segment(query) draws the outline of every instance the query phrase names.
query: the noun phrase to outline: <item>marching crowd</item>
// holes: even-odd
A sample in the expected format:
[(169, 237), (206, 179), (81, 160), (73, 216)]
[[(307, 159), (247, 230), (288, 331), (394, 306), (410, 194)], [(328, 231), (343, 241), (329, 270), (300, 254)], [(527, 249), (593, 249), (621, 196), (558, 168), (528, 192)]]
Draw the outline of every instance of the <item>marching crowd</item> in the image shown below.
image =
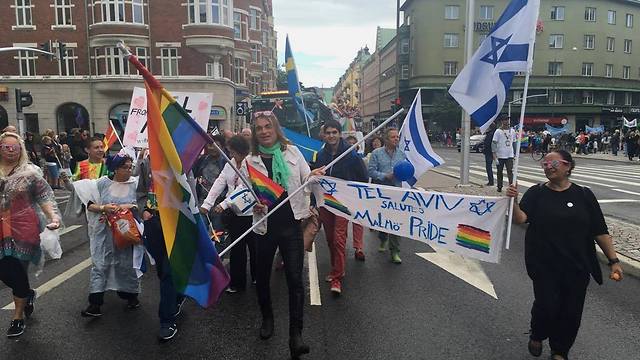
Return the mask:
[[(62, 218), (52, 190), (61, 187), (74, 191), (65, 215), (86, 213), (92, 263), (86, 308), (79, 313), (85, 318), (102, 317), (105, 291), (115, 291), (131, 311), (139, 307), (140, 281), (139, 264), (146, 248), (155, 260), (160, 287), (159, 301), (160, 341), (168, 341), (177, 334), (176, 321), (186, 297), (176, 291), (164, 241), (148, 154), (142, 150), (135, 158), (122, 152), (107, 157), (103, 139), (84, 130), (73, 131), (69, 136), (46, 131), (37, 147), (32, 133), (23, 138), (10, 126), (0, 136), (0, 178), (3, 231), (0, 241), (0, 278), (13, 292), (15, 311), (6, 336), (17, 337), (25, 331), (25, 318), (32, 316), (36, 294), (29, 285), (28, 266), (40, 259), (39, 234), (45, 228), (58, 229)], [(525, 259), (534, 290), (529, 352), (540, 356), (543, 341), (548, 339), (555, 359), (566, 359), (578, 331), (589, 276), (602, 284), (602, 275), (595, 256), (594, 239), (609, 258), (612, 279), (621, 280), (622, 274), (602, 213), (593, 193), (571, 182), (569, 177), (575, 165), (570, 153), (563, 150), (554, 150), (545, 156), (542, 166), (549, 182), (530, 188), (519, 203), (514, 201), (514, 222), (529, 224), (525, 239)], [(247, 177), (250, 166), (284, 188), (284, 194), (271, 206), (259, 203), (252, 208), (253, 213), (264, 214), (313, 176), (325, 175), (353, 181), (371, 182), (388, 186), (401, 186), (394, 174), (394, 166), (406, 158), (399, 146), (400, 137), (397, 128), (387, 128), (381, 136), (372, 136), (365, 146), (365, 157), (353, 150), (329, 169), (325, 167), (357, 142), (355, 138), (342, 136), (342, 126), (334, 120), (326, 121), (319, 132), (324, 144), (314, 162), (308, 163), (298, 148), (285, 137), (274, 113), (266, 111), (254, 113), (251, 127), (236, 134), (229, 131), (216, 135), (192, 168), (191, 185), (193, 193), (197, 194), (201, 212), (210, 222), (215, 238), (219, 229), (227, 238), (226, 245), (246, 231), (255, 221), (252, 212), (237, 211), (227, 196), (244, 186), (233, 166)], [(255, 288), (262, 321), (258, 336), (266, 340), (273, 336), (274, 326), (270, 281), (274, 259), (286, 277), (289, 305), (289, 347), (293, 359), (311, 351), (302, 338), (305, 295), (303, 279), (304, 251), (309, 251), (316, 235), (323, 226), (328, 247), (331, 267), (325, 278), (335, 296), (343, 294), (348, 228), (352, 226), (354, 257), (356, 261), (365, 261), (362, 226), (316, 206), (309, 191), (297, 193), (267, 219), (266, 230), (257, 230), (234, 246), (230, 253), (230, 282), (227, 292), (231, 294), (247, 289), (247, 275)], [(128, 213), (145, 222), (139, 243), (120, 243), (108, 226), (112, 218)], [(399, 235), (379, 232), (380, 252), (389, 251), (391, 262), (401, 264)], [(519, 190), (512, 184), (505, 195), (516, 198)], [(507, 161), (498, 161), (508, 168)]]

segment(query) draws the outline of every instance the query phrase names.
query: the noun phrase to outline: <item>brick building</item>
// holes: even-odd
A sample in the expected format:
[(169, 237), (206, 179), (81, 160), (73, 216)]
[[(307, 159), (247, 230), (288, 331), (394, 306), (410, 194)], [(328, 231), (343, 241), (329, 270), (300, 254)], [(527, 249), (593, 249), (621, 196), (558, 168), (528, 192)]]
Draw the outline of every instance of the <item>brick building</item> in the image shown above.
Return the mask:
[(133, 87), (143, 85), (141, 78), (119, 53), (116, 45), (121, 39), (160, 80), (169, 91), (213, 92), (213, 102), (210, 125), (233, 129), (240, 126), (233, 110), (236, 101), (241, 101), (258, 92), (275, 89), (277, 57), (271, 0), (0, 0), (0, 47), (22, 46), (35, 48), (50, 39), (64, 42), (67, 50), (64, 62), (50, 61), (41, 55), (26, 51), (0, 52), (0, 127), (16, 123), (14, 88), (30, 91), (34, 99), (33, 105), (24, 109), (27, 131), (40, 132), (49, 127), (59, 132), (81, 127), (102, 133), (107, 126), (107, 119), (125, 121)]

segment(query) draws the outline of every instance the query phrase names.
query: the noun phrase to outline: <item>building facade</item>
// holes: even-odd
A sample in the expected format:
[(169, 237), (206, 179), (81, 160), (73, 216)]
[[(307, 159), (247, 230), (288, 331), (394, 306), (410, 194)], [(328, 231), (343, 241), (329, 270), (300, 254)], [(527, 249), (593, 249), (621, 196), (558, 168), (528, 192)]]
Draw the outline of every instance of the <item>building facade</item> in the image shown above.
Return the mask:
[(370, 57), (369, 48), (365, 46), (366, 47), (359, 50), (356, 56), (340, 79), (334, 88), (334, 102), (339, 106), (348, 109), (358, 109), (361, 99), (362, 73), (362, 68), (364, 64)]
[[(530, 80), (529, 95), (542, 95), (528, 100), (525, 125), (530, 128), (541, 128), (546, 123), (557, 125), (567, 122), (570, 130), (580, 130), (587, 126), (603, 125), (609, 129), (620, 127), (622, 115), (632, 119), (640, 115), (640, 3), (636, 0), (542, 0), (534, 56), (533, 71)], [(438, 103), (447, 100), (446, 91), (464, 65), (466, 1), (406, 0), (400, 8), (404, 21), (399, 29), (398, 42), (402, 44), (398, 60), (400, 94), (405, 108), (410, 104), (418, 88), (422, 89), (423, 110), (426, 120)], [(473, 33), (475, 50), (486, 36), (507, 5), (508, 0), (477, 0)], [(507, 100), (509, 102), (519, 99), (522, 95), (524, 76), (516, 76)], [(513, 116), (518, 117), (520, 109), (516, 102), (512, 108)]]
[(388, 117), (392, 114), (391, 107), (397, 96), (396, 78), (397, 73), (396, 68), (396, 44), (395, 29), (385, 29), (378, 27), (376, 39), (376, 50), (367, 61), (363, 64), (362, 71), (362, 97), (360, 105), (360, 109), (363, 119), (363, 128), (366, 130), (371, 130), (376, 122)]
[(235, 103), (261, 91), (275, 89), (277, 56), (271, 0), (37, 0), (5, 0), (0, 3), (0, 47), (17, 46), (35, 48), (50, 40), (54, 40), (53, 52), (57, 52), (57, 40), (65, 43), (66, 53), (63, 61), (49, 60), (43, 55), (27, 51), (0, 52), (0, 128), (7, 123), (15, 124), (16, 114), (14, 88), (30, 91), (34, 100), (32, 106), (24, 108), (27, 130), (38, 133), (49, 127), (60, 132), (79, 127), (102, 133), (108, 127), (107, 119), (115, 120), (114, 125), (121, 126), (125, 124), (133, 87), (144, 85), (135, 68), (127, 63), (115, 45), (123, 40), (169, 91), (205, 92), (214, 94), (210, 125), (226, 129), (237, 127), (234, 109)]

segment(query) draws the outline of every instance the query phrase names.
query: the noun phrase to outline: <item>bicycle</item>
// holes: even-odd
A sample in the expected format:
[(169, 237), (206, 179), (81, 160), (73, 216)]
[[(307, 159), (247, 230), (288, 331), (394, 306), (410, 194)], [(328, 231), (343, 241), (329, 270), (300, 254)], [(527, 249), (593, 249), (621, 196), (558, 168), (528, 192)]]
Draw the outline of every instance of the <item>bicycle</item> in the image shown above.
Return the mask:
[(532, 150), (531, 155), (533, 160), (537, 162), (541, 161), (547, 153), (540, 147), (536, 147), (536, 148)]

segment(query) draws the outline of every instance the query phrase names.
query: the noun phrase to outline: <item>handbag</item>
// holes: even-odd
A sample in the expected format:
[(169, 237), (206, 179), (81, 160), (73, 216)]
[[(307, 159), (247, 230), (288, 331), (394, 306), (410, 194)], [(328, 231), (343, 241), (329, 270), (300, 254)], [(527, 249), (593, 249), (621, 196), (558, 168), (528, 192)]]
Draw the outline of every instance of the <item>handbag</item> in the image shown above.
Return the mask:
[(120, 250), (132, 245), (140, 245), (142, 242), (142, 238), (134, 217), (130, 209), (124, 209), (107, 215), (107, 222), (112, 231), (114, 244)]

